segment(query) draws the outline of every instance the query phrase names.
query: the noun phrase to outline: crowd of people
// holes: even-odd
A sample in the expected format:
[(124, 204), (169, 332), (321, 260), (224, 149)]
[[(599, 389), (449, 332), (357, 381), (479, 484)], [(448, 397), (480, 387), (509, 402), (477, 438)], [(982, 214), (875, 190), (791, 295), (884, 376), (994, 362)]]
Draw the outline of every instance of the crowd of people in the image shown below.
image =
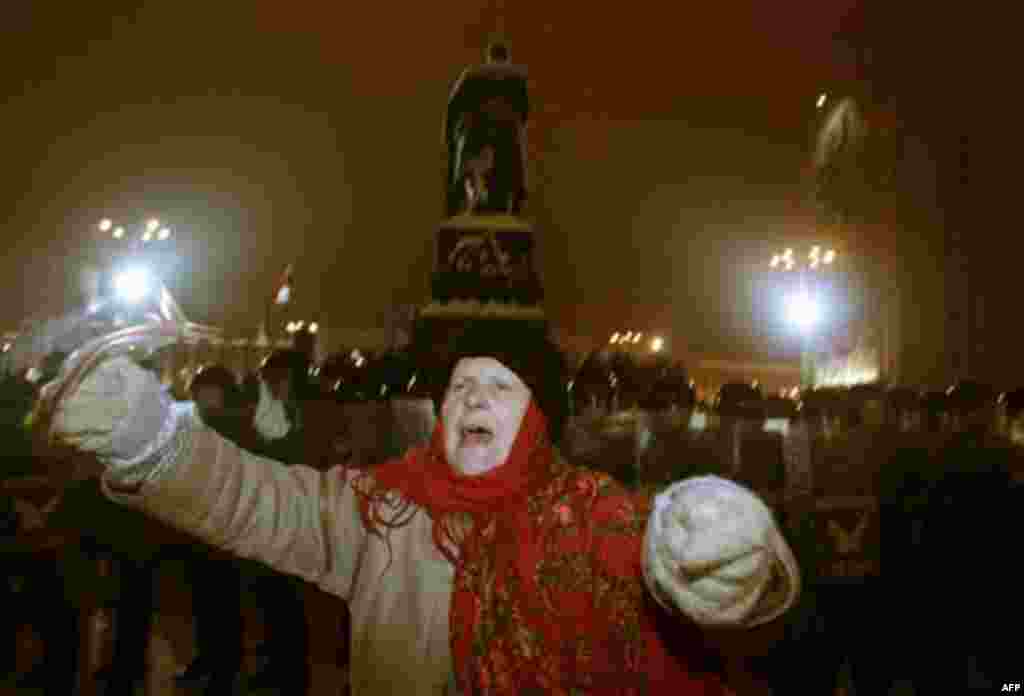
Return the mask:
[[(1004, 537), (1022, 490), (1018, 452), (996, 426), (997, 394), (965, 385), (946, 394), (941, 408), (930, 410), (896, 390), (865, 389), (806, 397), (802, 411), (785, 414), (814, 434), (826, 419), (842, 416), (869, 466), (817, 478), (814, 498), (873, 500), (881, 530), (873, 540), (875, 558), (856, 572), (835, 572), (821, 539), (849, 544), (858, 528), (832, 530), (816, 508), (806, 514), (773, 500), (771, 510), (751, 491), (757, 484), (707, 461), (679, 461), (650, 496), (635, 468), (629, 477), (574, 466), (571, 413), (590, 382), (605, 386), (608, 376), (583, 364), (573, 393), (565, 360), (543, 339), (470, 330), (446, 357), (447, 377), (434, 398), (437, 416), (397, 437), (396, 406), (387, 402), (359, 413), (375, 432), (363, 446), (311, 382), (308, 358), (294, 350), (274, 353), (248, 385), (223, 366), (207, 365), (191, 379), (187, 404), (164, 404), (156, 431), (126, 415), (99, 430), (140, 430), (115, 441), (143, 443), (146, 456), (83, 444), (84, 422), (147, 408), (106, 408), (117, 397), (102, 380), (129, 380), (163, 394), (154, 374), (120, 359), (95, 371), (55, 427), (73, 447), (40, 446), (23, 424), (39, 386), (52, 377), (53, 360), (35, 385), (13, 374), (2, 385), (5, 481), (41, 477), (48, 483), (27, 492), (6, 485), (0, 500), (5, 572), (0, 598), (6, 607), (1, 672), (14, 673), (18, 624), (33, 620), (45, 648), (40, 663), (17, 680), (55, 695), (72, 693), (78, 667), (83, 594), (105, 595), (95, 559), (112, 560), (118, 590), (104, 600), (117, 608), (111, 663), (98, 673), (107, 694), (130, 694), (144, 678), (154, 611), (153, 578), (169, 555), (185, 561), (192, 588), (196, 655), (177, 677), (178, 684), (211, 694), (228, 694), (243, 672), (242, 586), (250, 586), (267, 618), (266, 667), (244, 682), (298, 694), (309, 690), (309, 632), (301, 596), (304, 582), (344, 599), (350, 610), (340, 629), (351, 634), (352, 693), (488, 693), (629, 691), (640, 683), (670, 693), (832, 693), (845, 662), (857, 693), (885, 694), (901, 680), (918, 693), (964, 682), (967, 673), (991, 682), (1013, 677), (1014, 652), (994, 626), (1021, 613), (1007, 574), (983, 567), (1013, 557)], [(646, 408), (694, 406), (683, 371), (663, 368), (647, 393)], [(1024, 414), (1018, 394), (1002, 397), (1002, 425)], [(726, 418), (764, 420), (767, 410), (723, 405)], [(723, 508), (701, 524), (694, 521), (707, 506)], [(942, 437), (915, 439), (901, 436), (930, 431)], [(979, 608), (978, 597), (991, 597), (997, 608)], [(918, 428), (907, 428), (907, 413), (919, 414)], [(667, 531), (651, 537), (660, 513)]]
[[(79, 669), (80, 615), (86, 593), (104, 594), (102, 574), (116, 578), (114, 596), (103, 597), (115, 622), (110, 661), (96, 672), (106, 695), (134, 695), (147, 670), (147, 649), (155, 611), (154, 581), (164, 560), (184, 561), (193, 606), (196, 656), (176, 678), (178, 684), (206, 694), (229, 694), (243, 672), (243, 593), (257, 600), (270, 629), (262, 648), (264, 667), (244, 679), (249, 688), (283, 688), (288, 693), (305, 693), (309, 682), (307, 625), (300, 581), (254, 562), (241, 560), (173, 530), (137, 512), (108, 501), (95, 477), (67, 479), (81, 453), (40, 446), (23, 426), (34, 399), (34, 384), (8, 375), (2, 386), (5, 490), (3, 497), (4, 581), (0, 586), (4, 609), (3, 675), (15, 673), (19, 625), (31, 621), (42, 639), (43, 657), (33, 668), (17, 677), (17, 686), (42, 688), (47, 694), (72, 694)], [(249, 451), (287, 465), (306, 461), (307, 438), (300, 385), (305, 385), (306, 359), (296, 351), (279, 351), (263, 362), (254, 389), (248, 391), (226, 367), (212, 364), (196, 372), (187, 393), (204, 424)], [(28, 493), (6, 484), (21, 481)], [(17, 607), (33, 607), (33, 612), (15, 611)]]

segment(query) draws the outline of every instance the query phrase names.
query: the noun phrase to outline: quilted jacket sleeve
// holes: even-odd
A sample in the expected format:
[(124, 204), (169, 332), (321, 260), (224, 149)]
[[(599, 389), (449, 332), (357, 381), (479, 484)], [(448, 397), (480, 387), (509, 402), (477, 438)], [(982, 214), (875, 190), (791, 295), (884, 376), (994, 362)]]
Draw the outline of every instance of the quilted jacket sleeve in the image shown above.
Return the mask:
[(209, 544), (300, 577), (347, 601), (352, 588), (355, 569), (366, 536), (350, 481), (351, 476), (337, 468), (322, 472), (303, 465), (287, 466), (245, 451), (201, 424), (193, 414), (182, 414), (172, 443), (154, 475), (150, 475), (135, 494), (117, 493), (108, 478), (103, 489), (111, 499), (138, 509)]

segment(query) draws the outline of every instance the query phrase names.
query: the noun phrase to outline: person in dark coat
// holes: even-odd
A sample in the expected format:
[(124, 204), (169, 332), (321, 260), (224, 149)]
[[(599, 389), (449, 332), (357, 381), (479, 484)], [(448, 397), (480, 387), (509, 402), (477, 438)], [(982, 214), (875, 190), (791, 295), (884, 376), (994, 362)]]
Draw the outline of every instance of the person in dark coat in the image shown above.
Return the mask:
[[(175, 678), (177, 685), (196, 687), (211, 696), (230, 692), (241, 670), (243, 653), (243, 625), (241, 599), (241, 576), (238, 561), (197, 542), (185, 551), (186, 571), (192, 590), (194, 632), (196, 644), (195, 658)], [(232, 373), (221, 365), (210, 365), (200, 369), (190, 383), (189, 392), (203, 423), (226, 438), (236, 442), (246, 439), (248, 431), (247, 412), (243, 407), (241, 390)]]

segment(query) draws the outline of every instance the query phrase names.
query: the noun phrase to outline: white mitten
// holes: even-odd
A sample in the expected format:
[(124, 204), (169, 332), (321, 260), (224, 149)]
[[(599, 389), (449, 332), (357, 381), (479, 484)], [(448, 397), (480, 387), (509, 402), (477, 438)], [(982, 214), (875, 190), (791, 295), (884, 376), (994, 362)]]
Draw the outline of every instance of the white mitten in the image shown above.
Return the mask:
[(115, 473), (126, 474), (164, 449), (174, 434), (176, 416), (171, 399), (153, 373), (143, 369), (126, 357), (117, 357), (100, 364), (85, 378), (79, 388), (63, 400), (54, 416), (53, 431), (60, 439), (82, 450), (94, 453)]
[(713, 476), (688, 479), (674, 484), (655, 498), (644, 541), (643, 571), (646, 583), (656, 600), (665, 608), (679, 610), (699, 624), (709, 626), (754, 626), (777, 617), (792, 605), (799, 593), (800, 579), (797, 564), (765, 503), (752, 492), (730, 481)]

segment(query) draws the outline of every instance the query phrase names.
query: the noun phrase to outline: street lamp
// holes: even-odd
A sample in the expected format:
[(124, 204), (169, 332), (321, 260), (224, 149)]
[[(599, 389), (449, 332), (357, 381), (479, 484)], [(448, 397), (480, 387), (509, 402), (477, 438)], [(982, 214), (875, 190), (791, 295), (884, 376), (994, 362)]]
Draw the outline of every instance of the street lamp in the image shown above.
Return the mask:
[(149, 272), (141, 267), (132, 267), (115, 274), (113, 281), (115, 293), (119, 299), (130, 304), (137, 304), (151, 292), (153, 284), (153, 280)]
[(792, 248), (787, 248), (781, 253), (772, 255), (769, 265), (771, 269), (782, 271), (805, 271), (824, 270), (824, 266), (831, 266), (837, 260), (837, 252), (830, 248), (823, 252), (821, 245), (813, 245), (805, 256), (797, 256)]
[(787, 298), (786, 305), (788, 317), (793, 324), (803, 333), (810, 331), (820, 321), (822, 312), (820, 303), (807, 292), (806, 288), (802, 288)]
[(129, 237), (129, 241), (133, 242), (133, 247), (154, 241), (167, 241), (172, 237), (173, 232), (170, 226), (161, 223), (159, 219), (153, 218), (138, 226), (138, 235), (132, 239), (128, 234), (128, 226), (116, 222), (110, 218), (102, 218), (96, 227), (105, 234), (109, 233), (113, 239), (120, 240)]
[(797, 289), (785, 298), (785, 313), (788, 320), (799, 332), (801, 340), (801, 386), (805, 388), (813, 386), (816, 372), (813, 353), (811, 349), (811, 339), (814, 329), (821, 323), (823, 316), (823, 309), (821, 300), (817, 293), (812, 292), (810, 277), (816, 273), (824, 272), (835, 264), (838, 253), (833, 249), (816, 244), (809, 247), (806, 252), (787, 248), (781, 252), (772, 255), (769, 265), (772, 270), (795, 274), (797, 278)]
[(97, 286), (93, 291), (87, 290), (91, 305), (100, 305), (100, 294), (110, 293), (106, 297), (115, 301), (131, 313), (141, 310), (150, 305), (155, 309), (159, 304), (159, 312), (177, 316), (182, 315), (174, 299), (163, 285), (164, 264), (169, 262), (167, 255), (162, 253), (148, 254), (145, 250), (168, 250), (173, 236), (173, 227), (162, 223), (156, 218), (140, 220), (118, 220), (114, 217), (104, 217), (96, 223), (96, 230), (119, 242), (110, 257), (99, 264), (106, 269), (99, 274), (99, 281), (87, 283), (88, 287)]

